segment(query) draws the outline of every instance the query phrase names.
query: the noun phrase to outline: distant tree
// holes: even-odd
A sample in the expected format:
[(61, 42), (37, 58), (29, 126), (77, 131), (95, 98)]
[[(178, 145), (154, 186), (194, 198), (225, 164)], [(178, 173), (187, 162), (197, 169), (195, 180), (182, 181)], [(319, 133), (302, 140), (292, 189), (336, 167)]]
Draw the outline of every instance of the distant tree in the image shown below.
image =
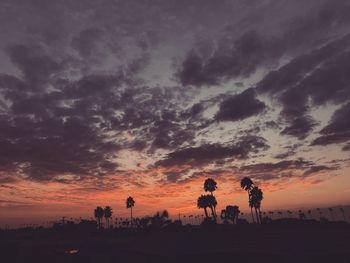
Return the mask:
[(112, 216), (113, 212), (111, 207), (110, 206), (106, 206), (104, 209), (104, 215), (106, 222), (106, 227), (109, 228), (110, 228), (110, 220)]
[(301, 210), (299, 210), (299, 219), (301, 220), (305, 220), (306, 218), (305, 213)]
[(309, 209), (307, 213), (308, 213), (309, 218), (312, 219), (312, 211)]
[[(210, 192), (213, 197), (213, 193), (217, 188), (217, 184), (215, 180), (211, 178), (209, 178), (205, 180), (204, 184), (204, 188), (205, 192)], [(216, 207), (214, 207), (214, 214), (215, 220), (217, 216), (216, 211)]]
[(328, 208), (329, 211), (333, 222), (334, 221), (335, 221), (333, 212), (333, 208)]
[(134, 197), (129, 196), (126, 200), (126, 208), (129, 209), (130, 209), (130, 221), (132, 225), (133, 219), (133, 208), (135, 204), (135, 202), (133, 198)]
[(341, 206), (340, 211), (342, 213), (344, 221), (346, 222), (347, 221), (346, 218), (344, 207), (343, 209)]
[(102, 207), (98, 206), (94, 211), (94, 215), (97, 220), (99, 229), (101, 229), (102, 225), (102, 219), (104, 215), (104, 209)]
[(246, 191), (247, 191), (248, 195), (248, 202), (251, 210), (251, 214), (253, 222), (255, 222), (254, 216), (253, 213), (253, 206), (251, 206), (250, 197), (250, 192), (254, 185), (253, 181), (248, 177), (244, 177), (241, 181), (240, 184), (242, 189)]
[(155, 229), (159, 229), (165, 227), (170, 224), (171, 221), (167, 218), (169, 218), (169, 214), (167, 210), (162, 211), (164, 212), (157, 212), (154, 216), (150, 218), (149, 225), (151, 228)]
[(320, 221), (322, 217), (322, 212), (320, 208), (316, 208), (316, 209), (318, 212), (320, 216)]
[(293, 212), (289, 210), (287, 212), (290, 218), (291, 217), (292, 217)]
[(233, 223), (237, 223), (238, 217), (240, 213), (239, 207), (235, 205), (236, 206), (233, 206), (229, 205), (228, 207), (227, 205), (225, 209), (221, 211), (221, 219), (223, 219), (225, 223), (229, 223), (227, 222), (230, 221)]

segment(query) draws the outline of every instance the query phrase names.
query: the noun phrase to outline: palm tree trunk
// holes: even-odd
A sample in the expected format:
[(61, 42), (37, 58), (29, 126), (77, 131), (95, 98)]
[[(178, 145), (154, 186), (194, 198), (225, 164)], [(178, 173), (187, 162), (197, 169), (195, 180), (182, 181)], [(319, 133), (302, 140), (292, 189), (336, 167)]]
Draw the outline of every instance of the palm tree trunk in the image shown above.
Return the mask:
[(262, 214), (260, 208), (258, 208), (259, 217), (260, 223), (261, 225), (262, 223), (262, 215), (261, 217)]
[(132, 227), (133, 220), (132, 209), (132, 205), (131, 208), (131, 219), (130, 224)]
[(206, 218), (207, 220), (209, 216), (208, 215), (207, 208), (205, 207), (204, 209)]
[[(253, 213), (253, 209), (254, 208), (250, 207), (251, 208), (251, 212), (252, 218), (253, 223), (255, 223), (255, 221)], [(249, 190), (247, 191), (248, 195), (248, 204), (250, 200), (250, 194)]]
[[(216, 208), (217, 207), (214, 207), (215, 219), (217, 217)], [(213, 192), (211, 192), (212, 197), (213, 196)]]
[(253, 211), (253, 208), (251, 207), (250, 206), (251, 210), (251, 214), (253, 222), (254, 224), (255, 222)]
[(258, 213), (257, 208), (255, 208), (255, 212), (257, 221), (260, 225), (260, 221)]
[(216, 223), (216, 218), (214, 210), (214, 207), (213, 206), (209, 207), (211, 208), (213, 218)]

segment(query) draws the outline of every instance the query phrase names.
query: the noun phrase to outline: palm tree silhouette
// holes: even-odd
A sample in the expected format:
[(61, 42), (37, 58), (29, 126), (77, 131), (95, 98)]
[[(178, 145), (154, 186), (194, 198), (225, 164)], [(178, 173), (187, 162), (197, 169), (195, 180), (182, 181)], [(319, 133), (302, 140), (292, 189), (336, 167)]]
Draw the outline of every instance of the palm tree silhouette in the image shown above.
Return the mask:
[(345, 212), (344, 208), (340, 207), (340, 212), (342, 213), (344, 221), (346, 222), (347, 221), (346, 218)]
[[(210, 192), (213, 197), (213, 193), (217, 188), (217, 184), (215, 180), (211, 178), (209, 178), (205, 180), (204, 184), (204, 188), (205, 192)], [(214, 208), (214, 214), (215, 218), (217, 217), (216, 210), (215, 206)]]
[(209, 218), (207, 208), (209, 207), (209, 203), (208, 200), (207, 195), (201, 195), (197, 200), (197, 207), (201, 209), (204, 209), (205, 215), (207, 220)]
[(310, 219), (312, 219), (312, 211), (311, 210), (307, 210), (309, 211), (307, 212), (309, 216)]
[(250, 205), (250, 192), (254, 185), (253, 181), (248, 177), (244, 177), (241, 181), (240, 184), (242, 189), (246, 191), (247, 191), (248, 195), (248, 200), (251, 211), (251, 214), (253, 222), (255, 222), (254, 216), (253, 213), (253, 206)]
[(329, 211), (333, 222), (334, 221), (335, 221), (333, 212), (333, 208), (328, 208)]
[(207, 201), (210, 208), (211, 208), (212, 214), (214, 221), (215, 223), (217, 220), (215, 211), (217, 204), (217, 202), (215, 196), (211, 195), (206, 195)]
[(132, 226), (133, 218), (133, 213), (132, 211), (135, 204), (135, 202), (133, 198), (134, 197), (129, 196), (126, 200), (126, 208), (129, 209), (129, 207), (131, 212), (130, 216), (130, 220)]
[(305, 220), (306, 218), (305, 214), (301, 211), (303, 210), (299, 210), (299, 219), (301, 220)]
[(104, 211), (102, 207), (98, 206), (94, 211), (94, 215), (98, 222), (98, 226), (100, 230), (102, 226), (102, 219), (104, 215)]
[(315, 209), (319, 212), (320, 218), (320, 220), (322, 216), (322, 212), (320, 208), (317, 208)]
[(109, 228), (110, 228), (110, 219), (112, 216), (113, 212), (111, 207), (110, 206), (106, 206), (104, 209), (104, 215), (106, 222), (106, 227)]
[(263, 200), (263, 193), (261, 189), (255, 186), (250, 191), (250, 196), (249, 203), (251, 207), (254, 207), (258, 223), (262, 223), (261, 217), (261, 213), (260, 209), (261, 205), (261, 201)]

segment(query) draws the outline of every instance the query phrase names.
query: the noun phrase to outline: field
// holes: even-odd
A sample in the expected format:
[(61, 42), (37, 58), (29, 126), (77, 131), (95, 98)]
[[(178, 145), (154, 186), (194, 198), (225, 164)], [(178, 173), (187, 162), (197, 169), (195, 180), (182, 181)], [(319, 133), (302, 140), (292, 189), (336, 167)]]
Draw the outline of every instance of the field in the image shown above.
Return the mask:
[(279, 224), (275, 223), (269, 225), (259, 226), (255, 225), (235, 226), (218, 226), (214, 229), (207, 229), (191, 226), (182, 227), (178, 229), (144, 230), (128, 229), (117, 229), (106, 231), (97, 231), (89, 233), (83, 232), (57, 232), (52, 230), (12, 231), (1, 231), (0, 248), (1, 258), (8, 259), (1, 262), (58, 262), (97, 262), (101, 263), (110, 262), (148, 262), (153, 263), (162, 262), (257, 262), (261, 263), (282, 262), (294, 263), (299, 262), (327, 262), (350, 263), (350, 225), (345, 223), (327, 223)]

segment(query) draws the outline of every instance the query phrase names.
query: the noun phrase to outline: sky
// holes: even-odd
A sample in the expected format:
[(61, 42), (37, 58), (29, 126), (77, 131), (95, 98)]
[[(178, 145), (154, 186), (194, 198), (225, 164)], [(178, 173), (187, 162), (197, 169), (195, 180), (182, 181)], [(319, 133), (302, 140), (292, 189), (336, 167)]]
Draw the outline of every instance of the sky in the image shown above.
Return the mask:
[(111, 205), (115, 216), (126, 216), (125, 199), (132, 195), (136, 201), (134, 215), (141, 216), (167, 208), (171, 215), (203, 212), (196, 207), (197, 196), (204, 194), (203, 183), (206, 178), (214, 178), (218, 184), (216, 195), (219, 210), (227, 205), (239, 205), (242, 211), (248, 210), (247, 194), (240, 187), (239, 181), (247, 175), (264, 191), (263, 210), (350, 205), (350, 15), (350, 2), (345, 0), (218, 0), (1, 0), (0, 8), (0, 225), (42, 221), (63, 216), (91, 217), (94, 207)]

